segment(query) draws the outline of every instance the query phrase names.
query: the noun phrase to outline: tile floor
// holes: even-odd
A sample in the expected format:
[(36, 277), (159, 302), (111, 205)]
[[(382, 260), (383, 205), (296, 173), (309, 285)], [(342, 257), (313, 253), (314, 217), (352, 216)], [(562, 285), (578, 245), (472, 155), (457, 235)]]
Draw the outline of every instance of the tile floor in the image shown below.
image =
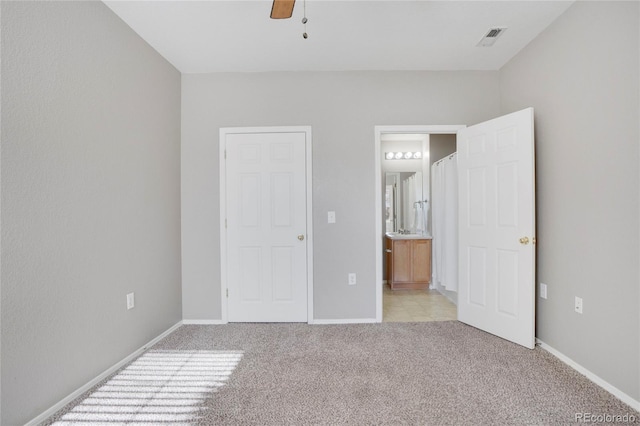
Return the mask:
[(389, 286), (385, 284), (383, 295), (383, 322), (417, 322), (438, 321), (457, 320), (457, 309), (455, 305), (444, 296), (436, 290), (391, 290)]

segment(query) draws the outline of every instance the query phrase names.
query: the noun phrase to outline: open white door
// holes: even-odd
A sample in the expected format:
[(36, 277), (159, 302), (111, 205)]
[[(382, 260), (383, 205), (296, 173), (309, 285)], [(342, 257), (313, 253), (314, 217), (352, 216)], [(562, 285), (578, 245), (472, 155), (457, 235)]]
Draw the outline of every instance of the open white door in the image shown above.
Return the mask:
[(528, 348), (534, 348), (535, 342), (535, 235), (534, 144), (533, 108), (523, 110), (460, 130), (457, 136), (459, 188), (459, 275), (458, 320)]

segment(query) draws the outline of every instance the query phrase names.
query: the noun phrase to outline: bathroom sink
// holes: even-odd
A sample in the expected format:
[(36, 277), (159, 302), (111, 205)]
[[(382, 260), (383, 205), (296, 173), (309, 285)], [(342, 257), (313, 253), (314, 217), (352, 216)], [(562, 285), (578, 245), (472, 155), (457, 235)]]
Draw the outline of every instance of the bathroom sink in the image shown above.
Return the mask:
[(407, 234), (403, 234), (396, 232), (387, 232), (386, 234), (389, 238), (396, 239), (431, 239), (431, 235), (412, 233)]

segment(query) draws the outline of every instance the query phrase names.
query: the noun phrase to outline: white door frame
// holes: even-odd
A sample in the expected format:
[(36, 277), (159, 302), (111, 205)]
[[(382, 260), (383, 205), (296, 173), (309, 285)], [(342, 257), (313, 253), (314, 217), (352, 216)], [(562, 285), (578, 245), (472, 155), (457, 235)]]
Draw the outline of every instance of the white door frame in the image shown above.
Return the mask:
[(307, 323), (313, 323), (313, 262), (312, 189), (312, 141), (311, 126), (274, 126), (272, 127), (244, 127), (220, 128), (219, 139), (219, 166), (220, 172), (219, 176), (220, 182), (219, 190), (220, 216), (220, 274), (221, 308), (221, 323), (228, 324), (227, 295), (227, 254), (226, 250), (227, 244), (226, 221), (227, 200), (226, 191), (226, 163), (225, 159), (226, 145), (226, 136), (230, 134), (275, 133), (305, 133), (306, 165), (306, 200), (307, 270)]
[[(383, 260), (382, 253), (383, 249), (382, 245), (383, 241), (382, 214), (382, 168), (380, 147), (383, 134), (457, 134), (457, 131), (467, 126), (465, 125), (395, 125), (391, 126), (374, 126), (375, 140), (375, 228), (376, 241), (375, 245), (376, 255), (375, 263), (376, 271), (376, 322), (382, 322), (383, 282)], [(425, 160), (430, 162), (430, 158)]]

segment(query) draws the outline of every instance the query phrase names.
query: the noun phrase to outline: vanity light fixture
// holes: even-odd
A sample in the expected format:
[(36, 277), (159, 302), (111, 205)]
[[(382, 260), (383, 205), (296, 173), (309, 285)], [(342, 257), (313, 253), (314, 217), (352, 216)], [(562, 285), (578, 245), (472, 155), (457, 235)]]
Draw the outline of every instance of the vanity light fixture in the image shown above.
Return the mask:
[(422, 157), (422, 152), (418, 151), (416, 152), (386, 152), (385, 155), (385, 159), (390, 160), (392, 160), (397, 159), (395, 160), (404, 159), (421, 159)]

